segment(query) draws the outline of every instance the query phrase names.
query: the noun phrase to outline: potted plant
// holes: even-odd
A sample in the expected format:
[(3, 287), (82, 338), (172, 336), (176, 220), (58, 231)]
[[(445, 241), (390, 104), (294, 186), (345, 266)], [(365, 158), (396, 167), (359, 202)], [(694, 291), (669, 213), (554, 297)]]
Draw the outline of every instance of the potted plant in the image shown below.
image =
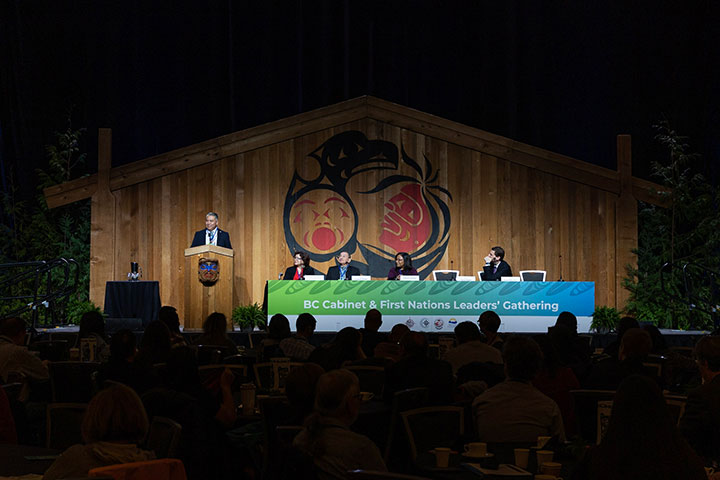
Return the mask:
[(615, 330), (620, 318), (620, 313), (614, 307), (602, 306), (597, 306), (592, 315), (592, 319), (591, 328), (595, 330), (598, 333), (608, 333)]
[(232, 314), (232, 320), (234, 324), (239, 326), (241, 330), (252, 330), (256, 328), (264, 328), (266, 324), (266, 315), (263, 311), (261, 306), (256, 303), (251, 304), (241, 305), (234, 308)]

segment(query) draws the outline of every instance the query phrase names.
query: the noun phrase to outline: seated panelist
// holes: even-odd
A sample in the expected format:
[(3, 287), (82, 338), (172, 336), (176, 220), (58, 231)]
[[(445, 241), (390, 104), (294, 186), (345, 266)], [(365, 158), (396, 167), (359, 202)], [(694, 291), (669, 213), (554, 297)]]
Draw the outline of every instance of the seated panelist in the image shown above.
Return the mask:
[(328, 280), (352, 280), (352, 277), (356, 275), (362, 275), (357, 267), (349, 265), (351, 261), (351, 256), (347, 251), (343, 251), (338, 254), (336, 258), (338, 265), (330, 267), (325, 278)]
[(398, 252), (395, 258), (395, 262), (396, 266), (390, 269), (387, 279), (390, 280), (398, 280), (404, 275), (418, 275), (417, 270), (412, 266), (412, 262), (411, 258), (409, 254), (405, 252)]
[(229, 233), (221, 230), (218, 227), (218, 214), (214, 212), (207, 213), (205, 222), (206, 228), (195, 233), (191, 246), (194, 247), (205, 245), (215, 245), (221, 247), (232, 249)]
[(294, 253), (294, 266), (287, 268), (283, 276), (283, 280), (303, 280), (306, 275), (314, 275), (319, 274), (315, 269), (310, 266), (310, 260), (309, 255), (305, 252), (299, 251)]

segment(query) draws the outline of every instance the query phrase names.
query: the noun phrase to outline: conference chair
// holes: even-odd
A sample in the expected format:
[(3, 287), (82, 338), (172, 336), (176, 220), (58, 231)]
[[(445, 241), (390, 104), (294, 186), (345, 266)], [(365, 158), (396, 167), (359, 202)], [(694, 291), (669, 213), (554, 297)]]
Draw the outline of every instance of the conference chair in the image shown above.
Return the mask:
[(69, 360), (69, 344), (67, 340), (46, 340), (42, 341), (37, 341), (33, 342), (28, 346), (28, 350), (37, 352), (40, 359), (44, 360), (48, 360), (52, 362), (65, 361)]
[(455, 281), (459, 275), (459, 270), (432, 270), (433, 280), (438, 281)]
[(83, 443), (81, 431), (81, 427), (84, 415), (87, 408), (88, 403), (49, 403), (46, 408), (46, 447), (59, 450), (64, 450), (73, 445)]
[(395, 439), (401, 438), (405, 434), (398, 427), (401, 421), (401, 413), (410, 410), (427, 406), (429, 402), (429, 389), (426, 387), (416, 387), (395, 392), (393, 396), (390, 423), (387, 439), (384, 452), (384, 460), (386, 464), (389, 464), (392, 458), (397, 458), (397, 455), (390, 454), (401, 449), (402, 444)]
[(464, 433), (464, 408), (457, 406), (436, 406), (415, 409), (407, 411), (401, 413), (409, 444), (410, 452), (413, 463), (417, 460), (418, 452), (426, 452), (436, 447), (452, 447)]
[(596, 443), (598, 436), (598, 403), (604, 401), (612, 401), (615, 395), (615, 390), (599, 390), (579, 389), (570, 391), (573, 397), (574, 405), (578, 428), (578, 432), (583, 439), (589, 443)]
[(544, 282), (546, 279), (546, 271), (542, 270), (523, 270), (519, 272), (521, 280), (522, 282), (531, 281), (537, 281)]
[(364, 392), (372, 392), (376, 398), (382, 398), (382, 396), (385, 380), (385, 371), (384, 367), (363, 365), (350, 365), (343, 367), (346, 369), (356, 374), (359, 380), (360, 390)]
[(680, 420), (684, 414), (686, 406), (687, 400), (686, 396), (679, 395), (675, 395), (665, 394), (664, 397), (673, 419), (678, 426), (680, 421)]
[(481, 270), (477, 272), (477, 280), (479, 281), (483, 281), (482, 275), (484, 272), (485, 271)]
[(151, 421), (145, 445), (146, 448), (155, 452), (157, 458), (176, 458), (182, 431), (182, 426), (168, 417), (154, 416)]
[(95, 392), (95, 383), (93, 380), (93, 373), (99, 369), (101, 363), (95, 362), (64, 361), (60, 362), (51, 362), (49, 365), (49, 372), (52, 395), (52, 402), (67, 402), (88, 403)]

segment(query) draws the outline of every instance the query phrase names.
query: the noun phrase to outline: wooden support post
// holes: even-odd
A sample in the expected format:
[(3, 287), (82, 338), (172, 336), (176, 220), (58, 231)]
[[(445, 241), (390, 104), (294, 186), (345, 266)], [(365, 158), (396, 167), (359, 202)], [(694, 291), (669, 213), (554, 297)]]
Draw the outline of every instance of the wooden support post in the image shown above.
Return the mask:
[(115, 198), (110, 190), (110, 174), (112, 159), (112, 131), (108, 128), (100, 128), (98, 132), (98, 165), (97, 188), (91, 199), (91, 240), (90, 263), (90, 300), (104, 309), (105, 286), (107, 281), (115, 280), (114, 252), (115, 248)]
[(631, 251), (638, 248), (638, 206), (637, 199), (633, 196), (631, 139), (631, 135), (617, 135), (617, 160), (620, 189), (620, 194), (616, 203), (616, 237), (615, 260), (616, 294), (616, 306), (619, 310), (624, 309), (629, 298), (629, 292), (621, 286), (626, 273), (627, 264), (637, 268), (637, 256)]

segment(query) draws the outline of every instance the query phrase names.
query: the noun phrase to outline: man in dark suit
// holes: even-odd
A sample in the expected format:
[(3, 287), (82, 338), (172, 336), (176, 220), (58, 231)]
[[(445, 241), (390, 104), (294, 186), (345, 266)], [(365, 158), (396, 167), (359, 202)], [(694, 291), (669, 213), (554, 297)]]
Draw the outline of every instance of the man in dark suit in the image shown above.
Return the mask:
[(335, 258), (340, 266), (331, 266), (326, 275), (326, 280), (351, 280), (354, 275), (360, 275), (360, 270), (356, 267), (348, 265), (351, 261), (351, 256), (347, 251), (343, 251)]
[(700, 339), (695, 347), (696, 362), (703, 382), (702, 386), (689, 392), (684, 415), (680, 420), (679, 429), (695, 452), (702, 457), (708, 465), (720, 460), (720, 336), (707, 336)]
[(489, 253), (484, 259), (486, 263), (483, 268), (483, 272), (481, 275), (483, 281), (499, 281), (501, 277), (512, 276), (512, 272), (508, 263), (504, 261), (504, 257), (505, 253), (503, 248), (499, 246), (494, 246)]
[(232, 249), (232, 247), (228, 233), (219, 229), (218, 226), (218, 215), (214, 212), (209, 212), (206, 216), (206, 229), (195, 232), (191, 247), (194, 247), (204, 245), (214, 245), (226, 248)]

